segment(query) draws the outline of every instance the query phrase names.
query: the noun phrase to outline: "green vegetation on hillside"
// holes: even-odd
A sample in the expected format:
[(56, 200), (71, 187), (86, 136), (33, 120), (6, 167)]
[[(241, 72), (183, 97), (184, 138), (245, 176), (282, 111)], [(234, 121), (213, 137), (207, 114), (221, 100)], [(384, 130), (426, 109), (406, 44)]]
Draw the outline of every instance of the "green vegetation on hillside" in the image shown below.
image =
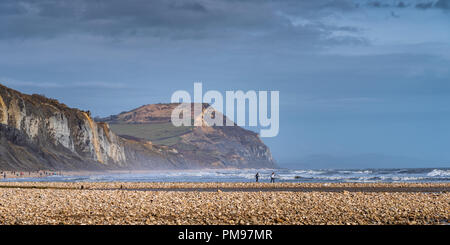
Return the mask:
[(110, 124), (111, 130), (118, 135), (126, 135), (151, 141), (155, 144), (164, 145), (173, 145), (180, 141), (180, 136), (188, 133), (192, 131), (193, 127), (176, 127), (171, 123), (160, 123), (156, 124)]

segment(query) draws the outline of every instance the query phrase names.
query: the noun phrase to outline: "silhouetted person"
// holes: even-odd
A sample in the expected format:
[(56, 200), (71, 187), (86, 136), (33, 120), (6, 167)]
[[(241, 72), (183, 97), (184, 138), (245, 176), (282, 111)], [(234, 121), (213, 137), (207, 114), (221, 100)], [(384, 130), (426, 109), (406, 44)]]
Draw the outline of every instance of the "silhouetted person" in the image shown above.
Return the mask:
[(257, 183), (258, 181), (260, 176), (258, 172), (257, 172), (255, 176), (256, 180)]
[(273, 171), (271, 175), (271, 180), (270, 181), (271, 183), (275, 183), (275, 174)]

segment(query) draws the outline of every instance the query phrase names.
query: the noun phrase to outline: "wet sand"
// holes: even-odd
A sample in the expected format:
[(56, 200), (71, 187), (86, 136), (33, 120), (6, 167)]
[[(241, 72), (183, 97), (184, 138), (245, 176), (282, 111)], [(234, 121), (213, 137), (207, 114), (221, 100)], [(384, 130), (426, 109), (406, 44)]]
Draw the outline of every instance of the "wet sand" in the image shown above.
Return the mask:
[(4, 182), (0, 184), (0, 224), (346, 224), (444, 224), (449, 222), (450, 214), (450, 183), (431, 184), (425, 183), (407, 184), (403, 183), (351, 184), (330, 184), (280, 183), (274, 184), (260, 183), (106, 183)]

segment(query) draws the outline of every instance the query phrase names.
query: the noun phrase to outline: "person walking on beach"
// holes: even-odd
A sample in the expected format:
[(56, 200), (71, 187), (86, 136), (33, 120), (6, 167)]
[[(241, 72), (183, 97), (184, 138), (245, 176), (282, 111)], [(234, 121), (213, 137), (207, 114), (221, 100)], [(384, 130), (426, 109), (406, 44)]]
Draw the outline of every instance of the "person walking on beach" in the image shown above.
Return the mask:
[(270, 183), (275, 183), (275, 173), (273, 172), (272, 171)]
[(258, 181), (260, 176), (258, 171), (255, 176), (256, 180), (257, 183)]

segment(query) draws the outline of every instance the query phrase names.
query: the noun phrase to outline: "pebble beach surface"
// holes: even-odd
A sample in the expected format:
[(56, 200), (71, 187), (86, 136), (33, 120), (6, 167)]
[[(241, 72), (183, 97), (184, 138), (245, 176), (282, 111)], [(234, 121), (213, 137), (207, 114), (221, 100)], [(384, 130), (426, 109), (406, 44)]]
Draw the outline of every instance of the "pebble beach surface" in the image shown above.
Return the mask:
[(274, 184), (258, 183), (95, 183), (14, 182), (0, 183), (0, 224), (188, 224), (448, 224), (450, 219), (450, 183), (338, 183), (330, 184), (280, 183)]

